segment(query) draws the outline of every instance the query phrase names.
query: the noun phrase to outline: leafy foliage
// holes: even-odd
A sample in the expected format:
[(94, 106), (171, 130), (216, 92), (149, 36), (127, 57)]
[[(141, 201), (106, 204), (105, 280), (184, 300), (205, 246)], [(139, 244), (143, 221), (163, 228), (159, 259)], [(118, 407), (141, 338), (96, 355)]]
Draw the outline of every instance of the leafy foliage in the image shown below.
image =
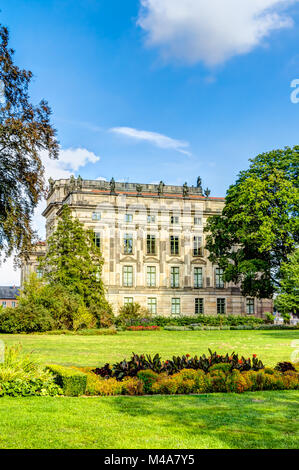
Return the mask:
[(38, 106), (34, 106), (30, 101), (28, 90), (29, 85), (32, 79), (32, 72), (20, 69), (13, 62), (14, 51), (8, 47), (9, 36), (7, 28), (0, 25), (0, 79), (3, 85), (4, 99), (0, 104), (0, 251), (9, 256), (13, 250), (24, 252), (30, 250), (33, 234), (31, 223), (31, 217), (34, 209), (44, 193), (45, 188), (43, 166), (39, 155), (41, 151), (45, 151), (53, 158), (57, 158), (59, 148), (55, 136), (56, 132), (50, 124), (51, 111), (46, 101), (42, 100)]
[(61, 389), (55, 384), (53, 375), (48, 371), (47, 371), (29, 354), (23, 354), (21, 346), (13, 346), (11, 347), (6, 347), (5, 351), (4, 362), (0, 364), (0, 397), (5, 395), (12, 396), (47, 395), (53, 396), (61, 393)]
[(48, 331), (52, 329), (54, 322), (48, 311), (42, 305), (31, 305), (20, 306), (14, 308), (6, 307), (0, 314), (0, 332), (5, 333), (26, 333)]
[(122, 380), (126, 377), (136, 377), (140, 371), (150, 370), (158, 374), (165, 373), (168, 375), (172, 375), (184, 369), (203, 370), (206, 374), (214, 364), (228, 364), (231, 371), (232, 369), (243, 371), (254, 370), (256, 371), (264, 368), (263, 363), (254, 354), (252, 358), (239, 357), (235, 353), (223, 355), (218, 355), (215, 351), (214, 353), (209, 349), (210, 356), (203, 355), (199, 357), (197, 356), (192, 357), (188, 354), (181, 356), (173, 356), (172, 360), (162, 361), (160, 355), (156, 354), (153, 358), (151, 355), (143, 355), (133, 354), (129, 361), (125, 360), (115, 363), (111, 368), (110, 364), (106, 364), (103, 368), (94, 369), (92, 372), (105, 378), (114, 377), (118, 380)]
[(299, 145), (292, 148), (287, 147), (283, 150), (276, 150), (259, 155), (251, 161), (250, 169), (241, 172), (235, 184), (231, 186), (227, 192), (225, 206), (221, 215), (210, 217), (205, 228), (208, 233), (206, 246), (210, 253), (209, 257), (210, 261), (220, 266), (224, 271), (224, 280), (228, 282), (240, 283), (243, 296), (247, 295), (261, 298), (271, 298), (280, 284), (282, 263), (288, 262), (288, 256), (294, 252), (299, 240), (299, 192), (298, 181)]
[(289, 256), (289, 258), (287, 262), (282, 263), (281, 270), (281, 277), (280, 286), (277, 297), (275, 300), (275, 305), (280, 312), (284, 314), (292, 313), (299, 316), (299, 248), (297, 248), (293, 254)]
[(149, 311), (149, 310), (143, 307), (138, 303), (129, 303), (122, 306), (119, 310), (119, 314), (117, 318), (117, 324), (124, 326), (133, 326), (142, 325), (143, 323), (148, 324), (151, 320), (152, 316)]

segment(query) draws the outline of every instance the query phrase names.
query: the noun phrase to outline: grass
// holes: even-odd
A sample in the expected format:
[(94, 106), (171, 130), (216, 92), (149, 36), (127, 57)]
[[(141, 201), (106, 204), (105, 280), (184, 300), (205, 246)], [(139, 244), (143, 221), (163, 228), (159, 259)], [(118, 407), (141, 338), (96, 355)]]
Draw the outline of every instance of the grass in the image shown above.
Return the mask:
[[(111, 449), (150, 448), (154, 449), (231, 448), (249, 449), (254, 448), (298, 448), (299, 443), (298, 406), (298, 391), (271, 391), (240, 394), (214, 394), (193, 396), (111, 397), (74, 398), (60, 397), (0, 398), (0, 448), (100, 448)], [(299, 338), (298, 331), (204, 331), (182, 332), (161, 331), (147, 332), (125, 332), (112, 336), (0, 335), (0, 339), (9, 345), (21, 343), (25, 352), (32, 352), (44, 363), (55, 363), (67, 365), (82, 365), (95, 366), (129, 357), (132, 351), (139, 353), (160, 353), (164, 358), (185, 353), (194, 354), (208, 353), (208, 348), (223, 353), (235, 351), (248, 357), (255, 353), (267, 366), (273, 366), (279, 361), (289, 361), (293, 350), (292, 341)]]
[(153, 354), (159, 352), (164, 359), (173, 355), (208, 353), (208, 348), (218, 352), (223, 353), (235, 351), (247, 357), (255, 353), (268, 366), (273, 366), (279, 361), (289, 361), (293, 350), (292, 341), (299, 338), (299, 331), (288, 330), (232, 331), (194, 331), (188, 332), (164, 331), (122, 332), (113, 336), (97, 336), (31, 335), (0, 335), (0, 339), (4, 340), (9, 345), (21, 343), (25, 352), (33, 352), (44, 363), (56, 363), (66, 365), (95, 366), (102, 365), (106, 362), (113, 362), (129, 357), (133, 351), (137, 353), (148, 353)]
[(190, 396), (118, 397), (88, 398), (4, 398), (0, 399), (0, 448), (85, 448), (126, 449), (151, 448), (182, 449), (203, 448), (242, 449), (265, 448), (269, 449), (288, 448), (298, 448), (299, 443), (297, 414), (298, 406), (298, 393), (290, 391), (266, 392), (246, 393), (241, 395), (221, 394)]

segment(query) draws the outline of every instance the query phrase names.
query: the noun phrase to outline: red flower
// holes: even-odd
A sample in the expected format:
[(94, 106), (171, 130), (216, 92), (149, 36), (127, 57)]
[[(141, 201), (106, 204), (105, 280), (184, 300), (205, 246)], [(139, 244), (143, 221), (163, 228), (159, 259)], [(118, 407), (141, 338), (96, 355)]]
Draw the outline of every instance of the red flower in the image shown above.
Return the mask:
[(186, 354), (187, 359), (189, 356), (190, 358), (190, 354)]
[(255, 354), (253, 354), (253, 358), (256, 358), (258, 356)]
[(240, 358), (238, 361), (239, 364), (242, 364), (243, 362)]

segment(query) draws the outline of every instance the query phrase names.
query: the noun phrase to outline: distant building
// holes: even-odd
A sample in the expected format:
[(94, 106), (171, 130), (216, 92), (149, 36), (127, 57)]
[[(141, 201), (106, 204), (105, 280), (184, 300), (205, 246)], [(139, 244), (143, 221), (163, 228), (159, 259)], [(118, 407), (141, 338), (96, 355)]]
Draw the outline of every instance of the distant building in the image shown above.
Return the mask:
[[(273, 309), (272, 301), (266, 299), (246, 298), (242, 296), (239, 286), (224, 282), (222, 270), (209, 261), (205, 244), (206, 234), (204, 230), (208, 217), (221, 213), (225, 202), (224, 198), (210, 197), (210, 191), (206, 190), (203, 196), (200, 177), (196, 187), (166, 185), (162, 182), (155, 184), (122, 183), (113, 181), (83, 180), (72, 177), (67, 180), (50, 181), (46, 210), (42, 213), (46, 219), (46, 233), (47, 239), (56, 227), (59, 213), (63, 204), (68, 204), (74, 217), (78, 218), (85, 227), (94, 231), (94, 242), (101, 248), (104, 261), (103, 272), (103, 280), (107, 290), (107, 298), (114, 307), (115, 313), (125, 303), (137, 302), (146, 307), (154, 314), (169, 315), (228, 314), (250, 314), (260, 316)], [(46, 242), (37, 245), (22, 269), (22, 284), (28, 277), (31, 271), (36, 271), (38, 277), (42, 275), (38, 267), (38, 260), (46, 252)]]
[(20, 288), (15, 286), (0, 286), (0, 306), (4, 307), (16, 307), (18, 302), (17, 297), (18, 297)]

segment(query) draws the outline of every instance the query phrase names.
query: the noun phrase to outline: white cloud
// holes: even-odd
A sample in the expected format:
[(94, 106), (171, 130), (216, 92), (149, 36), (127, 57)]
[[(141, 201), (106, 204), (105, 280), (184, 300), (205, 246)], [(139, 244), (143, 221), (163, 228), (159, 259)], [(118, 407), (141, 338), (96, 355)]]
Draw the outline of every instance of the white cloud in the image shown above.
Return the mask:
[(147, 44), (151, 46), (159, 46), (165, 59), (174, 59), (191, 64), (202, 61), (210, 67), (224, 62), (233, 56), (247, 53), (262, 43), (263, 39), (269, 36), (272, 31), (293, 26), (293, 19), (283, 13), (284, 9), (299, 0), (178, 0), (140, 0), (141, 6), (138, 23), (147, 33)]
[(160, 148), (167, 149), (172, 149), (187, 155), (192, 155), (187, 149), (189, 147), (189, 143), (185, 141), (180, 141), (158, 133), (126, 127), (117, 127), (110, 129), (110, 131), (136, 140), (142, 141), (146, 141), (155, 145)]
[(45, 174), (46, 178), (52, 177), (54, 179), (60, 179), (67, 178), (73, 173), (78, 171), (82, 167), (89, 163), (95, 163), (99, 161), (100, 157), (96, 156), (94, 153), (83, 148), (76, 148), (74, 149), (71, 148), (67, 149), (61, 149), (59, 153), (59, 160), (53, 160), (49, 159), (47, 153), (42, 153), (41, 156), (43, 163), (45, 167)]

